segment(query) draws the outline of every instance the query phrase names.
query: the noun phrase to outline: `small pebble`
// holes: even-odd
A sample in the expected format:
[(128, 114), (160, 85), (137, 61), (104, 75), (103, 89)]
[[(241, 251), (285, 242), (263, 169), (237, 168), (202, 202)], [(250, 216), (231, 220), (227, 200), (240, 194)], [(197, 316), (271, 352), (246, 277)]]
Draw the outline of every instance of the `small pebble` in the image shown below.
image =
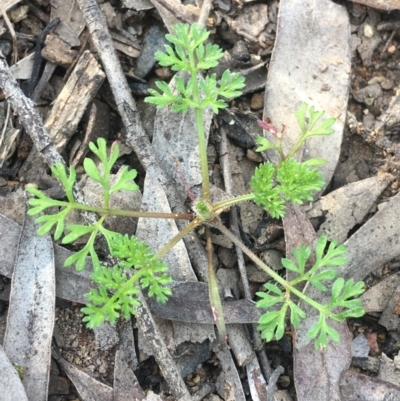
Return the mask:
[(365, 25), (364, 26), (364, 36), (368, 38), (371, 38), (373, 35), (373, 30), (371, 26), (367, 24)]
[(161, 79), (165, 80), (171, 78), (173, 74), (169, 67), (162, 67), (161, 68), (157, 68), (155, 71), (156, 76)]
[(251, 160), (249, 161), (257, 162), (259, 163), (263, 161), (263, 159), (261, 155), (257, 152), (256, 152), (251, 149), (247, 149), (247, 154), (246, 152), (247, 159)]
[(391, 45), (388, 49), (388, 52), (389, 54), (393, 54), (396, 50), (396, 49), (395, 45)]
[(368, 81), (368, 85), (373, 85), (377, 83), (382, 83), (385, 79), (385, 77), (383, 76), (376, 76), (372, 78)]
[(368, 342), (364, 334), (360, 334), (353, 340), (352, 345), (352, 357), (363, 358), (367, 358), (370, 350)]
[(262, 109), (264, 105), (264, 96), (260, 93), (255, 93), (252, 97), (250, 107), (252, 108), (250, 109), (257, 110)]
[(7, 181), (2, 177), (0, 177), (0, 187), (6, 186), (7, 185)]
[(393, 88), (394, 84), (392, 80), (390, 79), (385, 79), (385, 80), (381, 82), (381, 85), (382, 89), (387, 90), (389, 90)]
[(253, 66), (257, 65), (263, 62), (262, 61), (262, 60), (260, 56), (259, 55), (251, 54), (250, 57), (250, 61)]
[(400, 369), (400, 353), (394, 357), (394, 363), (397, 369)]

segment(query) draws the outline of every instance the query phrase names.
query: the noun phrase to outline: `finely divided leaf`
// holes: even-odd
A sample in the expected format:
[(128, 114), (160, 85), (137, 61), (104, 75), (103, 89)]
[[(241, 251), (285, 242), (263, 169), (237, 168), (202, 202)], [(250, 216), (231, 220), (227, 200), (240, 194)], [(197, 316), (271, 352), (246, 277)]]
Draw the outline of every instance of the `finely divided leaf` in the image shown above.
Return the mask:
[(299, 126), (302, 134), (304, 134), (306, 131), (306, 124), (305, 117), (307, 109), (307, 104), (303, 102), (300, 107), (299, 110), (294, 113)]
[(116, 181), (110, 190), (110, 194), (119, 190), (124, 190), (135, 191), (139, 189), (138, 185), (134, 183), (133, 179), (135, 179), (137, 175), (137, 171), (133, 169), (129, 170), (127, 166), (124, 166), (119, 173), (119, 174)]
[[(218, 60), (219, 60), (223, 57), (223, 53), (221, 49), (218, 45), (208, 44), (207, 44), (205, 48), (205, 54), (203, 58), (199, 58), (199, 60), (197, 66), (198, 70), (205, 70), (216, 67), (218, 64)], [(201, 55), (201, 50), (200, 53)]]
[(312, 193), (321, 189), (324, 183), (323, 177), (320, 171), (316, 169), (312, 169), (306, 165), (298, 162), (292, 158), (288, 158), (282, 162), (277, 172), (276, 180), (280, 185), (280, 190), (285, 194), (285, 198), (293, 203), (301, 204), (306, 200), (313, 200)]
[(62, 241), (63, 244), (67, 244), (71, 243), (75, 241), (82, 236), (92, 232), (98, 230), (98, 227), (94, 226), (89, 226), (79, 225), (75, 224), (77, 225), (69, 225), (68, 224), (67, 229), (71, 232), (65, 236)]
[(291, 260), (286, 258), (282, 258), (281, 261), (282, 265), (288, 270), (301, 274), (298, 266)]
[(100, 182), (98, 183), (104, 184), (104, 178), (100, 173), (95, 164), (93, 160), (89, 158), (85, 158), (83, 164), (85, 172), (95, 181)]
[(260, 317), (259, 321), (258, 328), (261, 332), (261, 337), (267, 341), (271, 341), (274, 337), (276, 341), (283, 337), (285, 328), (285, 318), (288, 305), (286, 303), (280, 311), (275, 311), (267, 312)]
[(70, 203), (74, 202), (73, 191), (73, 186), (75, 182), (76, 178), (76, 173), (75, 168), (71, 166), (69, 170), (69, 176), (67, 175), (65, 167), (62, 163), (58, 162), (55, 166), (51, 168), (52, 173), (59, 179), (63, 186), (66, 192), (67, 197)]
[(262, 207), (275, 218), (283, 217), (285, 210), (285, 200), (280, 195), (280, 189), (273, 187), (274, 183), (274, 179), (275, 169), (272, 163), (267, 162), (262, 164), (256, 168), (255, 173), (252, 178), (250, 184), (254, 194), (254, 199), (256, 203)]
[(55, 224), (57, 224), (56, 229), (54, 236), (55, 240), (60, 239), (64, 231), (65, 219), (71, 209), (67, 207), (67, 208), (56, 214), (47, 215), (43, 215), (36, 219), (36, 223), (44, 223), (38, 230), (38, 235), (43, 235), (49, 232)]
[(316, 123), (325, 113), (324, 111), (315, 111), (314, 106), (311, 106), (309, 109), (309, 116), (308, 127), (308, 131), (312, 131), (313, 128)]
[(273, 143), (266, 138), (259, 136), (256, 139), (257, 143), (260, 145), (256, 150), (256, 152), (262, 152), (269, 149), (275, 149), (276, 147)]
[(304, 245), (302, 245), (298, 248), (294, 248), (292, 252), (294, 257), (297, 261), (299, 266), (298, 268), (298, 272), (300, 275), (304, 274), (305, 270), (305, 266), (311, 254), (311, 248)]

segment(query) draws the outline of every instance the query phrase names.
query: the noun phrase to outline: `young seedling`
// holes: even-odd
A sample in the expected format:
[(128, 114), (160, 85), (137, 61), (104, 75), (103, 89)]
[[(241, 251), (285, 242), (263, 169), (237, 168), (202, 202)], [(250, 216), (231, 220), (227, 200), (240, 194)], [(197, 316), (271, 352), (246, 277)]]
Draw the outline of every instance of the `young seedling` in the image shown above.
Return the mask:
[[(301, 163), (292, 157), (310, 136), (332, 134), (335, 119), (329, 118), (319, 123), (324, 114), (303, 103), (296, 115), (300, 131), (299, 139), (286, 156), (282, 148), (282, 134), (271, 124), (259, 122), (262, 127), (270, 131), (276, 138), (274, 142), (262, 137), (258, 137), (259, 151), (276, 150), (281, 160), (275, 165), (268, 162), (259, 165), (251, 181), (251, 193), (212, 204), (211, 200), (206, 141), (202, 111), (210, 107), (217, 114), (220, 109), (227, 107), (227, 100), (239, 96), (245, 80), (238, 74), (226, 70), (218, 80), (215, 74), (203, 78), (201, 73), (217, 65), (223, 54), (218, 46), (206, 43), (210, 33), (199, 25), (178, 24), (173, 27), (176, 35), (165, 35), (173, 46), (166, 46), (166, 52), (156, 52), (156, 58), (161, 66), (188, 73), (189, 78), (175, 77), (176, 89), (174, 93), (165, 82), (156, 82), (158, 90), (150, 90), (151, 96), (145, 100), (159, 107), (171, 107), (172, 111), (185, 113), (190, 108), (194, 109), (202, 175), (202, 195), (192, 203), (194, 214), (177, 214), (121, 211), (109, 207), (111, 193), (121, 190), (135, 191), (139, 187), (132, 181), (136, 176), (136, 170), (122, 169), (115, 183), (110, 183), (111, 170), (119, 156), (119, 146), (115, 142), (108, 153), (104, 139), (90, 144), (90, 148), (100, 161), (101, 169), (89, 158), (84, 161), (85, 172), (103, 187), (104, 206), (100, 208), (76, 203), (73, 195), (76, 173), (72, 166), (67, 173), (63, 164), (58, 164), (51, 169), (65, 189), (67, 201), (53, 200), (32, 185), (26, 189), (37, 197), (30, 200), (31, 208), (27, 214), (36, 215), (51, 207), (59, 207), (59, 213), (40, 216), (36, 221), (43, 224), (39, 229), (39, 234), (45, 234), (55, 227), (54, 239), (60, 239), (64, 232), (65, 218), (74, 209), (95, 212), (99, 219), (93, 226), (79, 225), (67, 225), (68, 234), (61, 241), (65, 244), (72, 243), (82, 236), (90, 234), (88, 241), (82, 249), (66, 260), (65, 266), (76, 264), (77, 271), (84, 269), (86, 257), (90, 255), (94, 268), (92, 279), (99, 286), (86, 295), (88, 303), (83, 309), (88, 327), (95, 327), (107, 320), (113, 323), (122, 314), (126, 319), (134, 314), (139, 303), (137, 296), (140, 288), (145, 289), (160, 302), (165, 302), (170, 294), (168, 269), (161, 259), (175, 244), (195, 228), (203, 224), (207, 241), (209, 294), (215, 321), (222, 339), (226, 339), (226, 330), (213, 262), (211, 237), (209, 227), (216, 227), (242, 249), (245, 254), (269, 274), (276, 283), (265, 283), (266, 292), (259, 292), (257, 306), (267, 310), (258, 323), (263, 337), (268, 341), (283, 337), (287, 313), (290, 309), (290, 321), (296, 328), (306, 313), (295, 303), (300, 299), (318, 310), (321, 318), (309, 331), (309, 339), (317, 338), (316, 348), (325, 348), (329, 338), (339, 342), (339, 334), (328, 325), (329, 319), (342, 321), (348, 317), (360, 317), (364, 312), (357, 296), (363, 292), (363, 283), (337, 278), (331, 287), (331, 301), (326, 305), (322, 305), (302, 293), (296, 286), (307, 281), (321, 291), (328, 290), (323, 281), (331, 282), (338, 273), (330, 267), (346, 264), (345, 247), (333, 241), (329, 245), (325, 237), (319, 238), (316, 245), (314, 266), (307, 270), (306, 264), (311, 254), (311, 248), (303, 246), (292, 251), (296, 262), (286, 259), (282, 260), (283, 266), (298, 275), (294, 280), (287, 281), (263, 262), (224, 226), (218, 215), (232, 205), (253, 200), (275, 218), (284, 217), (287, 202), (300, 204), (306, 200), (312, 200), (312, 192), (321, 190), (325, 181), (316, 166), (325, 162), (320, 159), (311, 159)], [(154, 218), (178, 218), (190, 220), (189, 224), (154, 255), (145, 243), (105, 228), (107, 218), (113, 215)], [(95, 240), (98, 235), (104, 235), (111, 255), (117, 258), (119, 264), (111, 268), (102, 266), (95, 249)], [(281, 303), (280, 311), (275, 309)]]

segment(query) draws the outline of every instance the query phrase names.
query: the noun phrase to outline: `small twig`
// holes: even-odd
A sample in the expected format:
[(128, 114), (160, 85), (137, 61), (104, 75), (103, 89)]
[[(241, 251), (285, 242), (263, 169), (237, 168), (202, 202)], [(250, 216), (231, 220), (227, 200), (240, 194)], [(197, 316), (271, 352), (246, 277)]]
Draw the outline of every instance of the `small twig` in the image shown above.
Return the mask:
[[(65, 164), (64, 160), (55, 148), (43, 123), (42, 116), (34, 106), (33, 102), (24, 95), (20, 87), (11, 73), (4, 56), (0, 50), (0, 88), (2, 88), (6, 98), (9, 102), (14, 112), (18, 114), (21, 124), (27, 133), (31, 138), (36, 148), (41, 154), (49, 166), (53, 166), (57, 163)], [(74, 196), (77, 203), (88, 204), (78, 187), (74, 185)], [(88, 213), (84, 213), (83, 216), (89, 224), (94, 224), (97, 220), (95, 215)]]
[(53, 27), (57, 25), (60, 21), (60, 19), (56, 18), (47, 25), (42, 32), (38, 40), (35, 48), (35, 52), (33, 68), (32, 73), (30, 80), (26, 83), (25, 88), (26, 88), (25, 92), (26, 96), (30, 97), (33, 92), (39, 77), (42, 60), (41, 51), (45, 40), (47, 35)]
[(48, 14), (45, 13), (36, 6), (29, 0), (23, 0), (24, 3), (28, 6), (30, 11), (39, 19), (45, 24), (47, 25), (49, 22), (49, 18)]
[(18, 61), (18, 57), (17, 40), (16, 34), (12, 24), (11, 23), (4, 7), (0, 6), (1, 12), (3, 16), (5, 22), (8, 28), (13, 41), (13, 55), (12, 60), (13, 60), (12, 64), (14, 64)]
[(192, 24), (196, 22), (198, 18), (198, 15), (191, 11), (178, 1), (174, 0), (152, 0), (153, 3), (157, 3), (162, 6), (169, 11), (180, 21), (186, 23)]
[(52, 76), (57, 66), (57, 65), (49, 61), (48, 61), (45, 66), (44, 70), (40, 79), (31, 97), (31, 99), (35, 102), (38, 100), (44, 89), (47, 83), (48, 83)]
[[(229, 194), (233, 195), (233, 186), (230, 171), (231, 171), (229, 159), (228, 141), (225, 130), (221, 130), (220, 155), (220, 162), (224, 179), (225, 189)], [(252, 338), (263, 374), (268, 382), (272, 372), (268, 358), (264, 349), (262, 340), (256, 324), (252, 324)], [(235, 248), (238, 260), (238, 265), (244, 290), (245, 298), (251, 300), (251, 294), (242, 250), (237, 246), (235, 244)], [(232, 232), (238, 237), (240, 237), (237, 207), (233, 206), (230, 211), (231, 218), (230, 219)]]
[(10, 116), (10, 114), (11, 106), (9, 102), (7, 104), (7, 108), (6, 117), (3, 124), (3, 127), (0, 139), (0, 148), (1, 148), (3, 141), (5, 137), (5, 134), (7, 130), (8, 123)]
[(267, 397), (266, 401), (273, 401), (275, 400), (274, 395), (276, 389), (276, 385), (279, 378), (282, 373), (284, 373), (284, 369), (280, 364), (273, 372), (269, 379), (267, 387)]
[(382, 57), (387, 50), (390, 45), (390, 44), (392, 41), (396, 33), (396, 30), (394, 30), (391, 34), (387, 41), (386, 41), (385, 45), (380, 54), (380, 57)]
[(203, 0), (203, 3), (202, 3), (200, 15), (198, 20), (198, 24), (204, 27), (208, 26), (207, 25), (207, 21), (209, 14), (211, 10), (212, 4), (212, 0)]
[(46, 129), (44, 127), (41, 115), (34, 106), (33, 102), (24, 95), (15, 79), (12, 75), (6, 61), (4, 56), (0, 51), (0, 86), (14, 111), (19, 115), (20, 122), (25, 130), (32, 139), (39, 152), (42, 154), (49, 166), (53, 166), (58, 162), (65, 164), (63, 159), (54, 147)]
[[(228, 140), (225, 132), (222, 128), (221, 132), (220, 153), (220, 162), (222, 169), (223, 176), (224, 180), (225, 190), (229, 195), (234, 195), (233, 190), (233, 186), (230, 172), (231, 170), (229, 158)], [(239, 263), (239, 269), (243, 286), (244, 291), (246, 299), (251, 299), (251, 294), (248, 281), (247, 274), (244, 264)], [(240, 237), (238, 224), (237, 209), (233, 207), (231, 209), (231, 229), (236, 236)], [(235, 247), (238, 258), (244, 261), (242, 252), (236, 245)], [(232, 223), (232, 217), (234, 221)]]
[[(154, 356), (164, 378), (168, 384), (171, 392), (178, 401), (191, 401), (192, 399), (178, 370), (175, 363), (170, 354), (162, 336), (158, 330), (155, 322), (149, 310), (147, 303), (141, 291), (139, 293), (139, 299), (141, 303), (141, 307), (138, 307), (136, 317), (145, 337), (154, 353)], [(157, 353), (153, 351), (157, 349)]]

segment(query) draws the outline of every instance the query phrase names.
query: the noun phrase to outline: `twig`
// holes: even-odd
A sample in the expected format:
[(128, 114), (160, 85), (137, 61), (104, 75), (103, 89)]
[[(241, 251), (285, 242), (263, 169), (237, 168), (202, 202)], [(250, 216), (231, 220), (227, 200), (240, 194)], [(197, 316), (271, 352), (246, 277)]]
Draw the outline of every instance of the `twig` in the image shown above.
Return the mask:
[(32, 139), (39, 152), (41, 153), (49, 166), (53, 166), (58, 162), (65, 164), (63, 159), (52, 144), (47, 131), (44, 127), (41, 115), (34, 106), (33, 102), (24, 95), (18, 84), (12, 75), (7, 64), (6, 59), (0, 51), (0, 86), (14, 111), (19, 115), (20, 122), (28, 134)]
[(269, 379), (269, 381), (267, 387), (267, 397), (266, 401), (273, 401), (275, 400), (274, 395), (276, 388), (276, 384), (281, 374), (284, 373), (284, 369), (280, 364), (273, 372)]
[(9, 101), (7, 104), (7, 108), (6, 117), (4, 120), (3, 127), (0, 138), (0, 149), (2, 146), (2, 144), (5, 137), (5, 133), (6, 133), (9, 120), (10, 116), (10, 112), (11, 108)]
[(197, 14), (191, 11), (178, 1), (174, 0), (152, 0), (153, 3), (157, 3), (162, 6), (169, 11), (180, 21), (186, 23), (192, 24), (196, 22), (198, 18)]
[(3, 16), (5, 22), (8, 28), (13, 41), (13, 55), (12, 60), (13, 60), (12, 64), (14, 64), (18, 61), (18, 57), (17, 40), (16, 34), (12, 24), (6, 12), (6, 8), (0, 5), (0, 9)]
[[(41, 116), (31, 100), (24, 95), (17, 82), (12, 75), (8, 66), (5, 58), (0, 50), (0, 86), (15, 113), (19, 114), (19, 119), (26, 132), (31, 138), (36, 148), (41, 154), (49, 166), (53, 166), (57, 163), (65, 164), (63, 159), (53, 144), (45, 127)], [(77, 203), (88, 204), (78, 187), (74, 185), (74, 196)], [(82, 214), (89, 224), (94, 224), (97, 220), (95, 215), (86, 212)]]
[(47, 35), (53, 27), (57, 25), (60, 21), (60, 19), (56, 18), (47, 25), (43, 30), (41, 34), (38, 39), (35, 49), (34, 63), (33, 65), (32, 74), (30, 80), (26, 84), (25, 88), (26, 88), (25, 92), (28, 97), (32, 95), (39, 77), (41, 65), (43, 59), (41, 55), (41, 51), (45, 40)]
[(24, 3), (28, 6), (30, 11), (39, 19), (47, 25), (49, 22), (49, 18), (48, 14), (45, 13), (39, 8), (35, 5), (29, 0), (23, 0)]
[[(233, 195), (233, 186), (230, 171), (231, 171), (229, 159), (228, 141), (225, 130), (221, 129), (220, 156), (220, 164), (221, 164), (224, 181), (225, 189), (229, 194)], [(263, 342), (259, 332), (257, 329), (257, 325), (253, 324), (252, 327), (252, 337), (262, 371), (267, 381), (269, 380), (272, 372), (265, 350), (263, 350)], [(247, 277), (243, 253), (239, 247), (235, 245), (235, 248), (238, 260), (238, 265), (244, 290), (245, 298), (251, 300), (251, 294)], [(239, 238), (239, 232), (237, 206), (231, 208), (230, 213), (231, 231)]]
[[(222, 168), (222, 172), (224, 180), (225, 190), (229, 195), (234, 195), (233, 186), (230, 172), (231, 170), (229, 158), (228, 141), (225, 131), (222, 129), (220, 133), (221, 134), (220, 151), (220, 163)], [(246, 299), (251, 299), (251, 293), (249, 287), (249, 283), (247, 277), (247, 273), (245, 268), (244, 263), (239, 263), (239, 269), (243, 286), (244, 291)], [(237, 209), (233, 207), (231, 209), (231, 219), (232, 221), (232, 217), (236, 224), (231, 221), (231, 228), (232, 232), (237, 236), (239, 236), (238, 220), (237, 213)], [(242, 252), (236, 245), (236, 252), (239, 259), (244, 261)]]
[(178, 401), (191, 401), (192, 399), (177, 368), (175, 363), (170, 354), (162, 336), (158, 330), (157, 326), (149, 310), (147, 303), (142, 293), (140, 291), (139, 298), (141, 305), (137, 311), (136, 317), (139, 324), (147, 341), (153, 350), (156, 361), (164, 378), (168, 384), (171, 392)]
[(382, 57), (390, 45), (390, 44), (392, 41), (397, 31), (395, 29), (391, 34), (387, 41), (386, 41), (385, 45), (380, 54), (380, 57)]
[(203, 0), (203, 3), (202, 3), (200, 15), (197, 23), (204, 27), (206, 27), (209, 14), (211, 10), (212, 4), (212, 0)]
[(49, 61), (47, 61), (44, 70), (40, 79), (31, 97), (31, 99), (35, 102), (38, 100), (42, 93), (47, 83), (48, 83), (52, 76), (57, 66), (57, 65)]

